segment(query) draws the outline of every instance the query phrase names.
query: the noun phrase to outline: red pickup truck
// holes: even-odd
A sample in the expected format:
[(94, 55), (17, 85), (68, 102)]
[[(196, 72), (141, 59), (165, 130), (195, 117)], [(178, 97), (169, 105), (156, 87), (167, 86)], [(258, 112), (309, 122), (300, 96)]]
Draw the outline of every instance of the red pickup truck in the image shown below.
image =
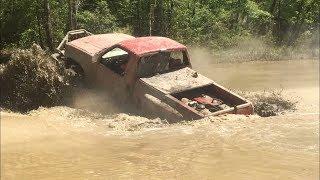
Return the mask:
[(161, 118), (177, 120), (183, 119), (187, 120), (198, 119), (208, 116), (214, 116), (229, 113), (249, 115), (253, 113), (253, 107), (251, 102), (219, 85), (210, 79), (196, 72), (192, 67), (186, 46), (166, 37), (134, 37), (129, 35), (116, 33), (93, 35), (85, 30), (69, 31), (57, 49), (59, 53), (53, 55), (54, 58), (61, 59), (76, 65), (78, 73), (82, 74), (86, 83), (92, 86), (104, 89), (110, 93), (118, 100), (122, 102), (132, 102), (142, 112)]

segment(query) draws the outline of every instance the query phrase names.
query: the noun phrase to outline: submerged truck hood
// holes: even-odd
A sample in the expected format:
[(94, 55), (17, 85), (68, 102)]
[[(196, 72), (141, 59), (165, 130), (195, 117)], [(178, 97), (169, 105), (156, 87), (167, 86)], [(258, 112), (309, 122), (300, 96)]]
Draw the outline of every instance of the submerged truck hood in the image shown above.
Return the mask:
[(145, 78), (140, 78), (140, 80), (149, 85), (167, 94), (193, 88), (206, 85), (212, 83), (213, 81), (206, 77), (189, 68), (190, 67), (186, 67), (175, 71), (157, 75), (151, 77)]

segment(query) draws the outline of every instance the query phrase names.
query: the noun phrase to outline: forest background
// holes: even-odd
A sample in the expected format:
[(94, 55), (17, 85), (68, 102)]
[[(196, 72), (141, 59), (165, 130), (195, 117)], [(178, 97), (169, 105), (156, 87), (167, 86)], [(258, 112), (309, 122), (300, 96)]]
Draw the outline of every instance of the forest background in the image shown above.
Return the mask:
[(34, 43), (39, 44), (42, 48), (52, 52), (69, 30), (83, 28), (95, 34), (100, 33), (120, 32), (138, 36), (166, 36), (189, 46), (205, 48), (220, 61), (241, 60), (272, 60), (302, 58), (314, 59), (319, 57), (319, 1), (315, 0), (196, 0), (119, 0), (115, 1), (107, 0), (1, 0), (0, 19), (0, 49), (28, 48)]

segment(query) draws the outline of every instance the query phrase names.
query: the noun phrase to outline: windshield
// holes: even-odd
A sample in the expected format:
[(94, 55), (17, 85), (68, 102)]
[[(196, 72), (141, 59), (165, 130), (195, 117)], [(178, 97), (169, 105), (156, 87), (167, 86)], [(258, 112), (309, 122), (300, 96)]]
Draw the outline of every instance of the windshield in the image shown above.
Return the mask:
[(138, 69), (138, 76), (141, 77), (145, 77), (152, 76), (157, 74), (161, 74), (179, 69), (180, 69), (189, 65), (189, 62), (186, 53), (183, 51), (163, 51), (148, 55), (141, 57)]

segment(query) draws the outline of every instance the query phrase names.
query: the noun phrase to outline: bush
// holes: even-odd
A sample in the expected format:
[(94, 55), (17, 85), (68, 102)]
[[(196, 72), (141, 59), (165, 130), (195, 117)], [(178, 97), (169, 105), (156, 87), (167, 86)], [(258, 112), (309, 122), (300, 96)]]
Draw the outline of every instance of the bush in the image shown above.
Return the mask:
[(63, 62), (56, 61), (45, 53), (39, 46), (33, 45), (30, 49), (24, 50), (18, 49), (11, 52), (12, 54), (10, 60), (6, 63), (0, 65), (0, 76), (1, 92), (0, 107), (8, 108), (12, 110), (25, 112), (39, 107), (40, 106), (53, 106), (61, 103), (64, 101), (64, 97), (71, 89), (68, 83), (72, 75), (65, 70)]

